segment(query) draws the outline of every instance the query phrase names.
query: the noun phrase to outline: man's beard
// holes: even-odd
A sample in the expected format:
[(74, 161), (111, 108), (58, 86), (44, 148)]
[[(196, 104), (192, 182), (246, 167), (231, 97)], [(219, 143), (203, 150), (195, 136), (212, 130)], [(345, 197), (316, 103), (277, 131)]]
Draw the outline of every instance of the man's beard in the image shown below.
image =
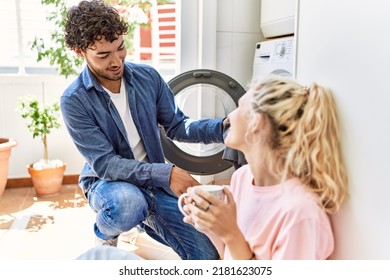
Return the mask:
[[(116, 81), (121, 79), (123, 75), (123, 68), (122, 70), (120, 74), (114, 76), (107, 74), (107, 71), (110, 71), (108, 70), (98, 70), (92, 66), (92, 65), (87, 62), (89, 67), (92, 72), (93, 73), (97, 76), (104, 79), (112, 81)], [(123, 67), (123, 63), (122, 66)]]

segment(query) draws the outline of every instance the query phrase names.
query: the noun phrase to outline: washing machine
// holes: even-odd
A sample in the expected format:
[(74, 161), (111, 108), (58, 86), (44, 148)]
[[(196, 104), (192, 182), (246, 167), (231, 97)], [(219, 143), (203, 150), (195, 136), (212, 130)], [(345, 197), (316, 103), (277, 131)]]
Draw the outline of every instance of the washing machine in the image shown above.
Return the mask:
[[(225, 117), (238, 106), (238, 99), (247, 91), (238, 82), (229, 76), (218, 71), (207, 69), (195, 69), (181, 74), (171, 79), (168, 83), (173, 92), (178, 107), (188, 116), (193, 119), (212, 118)], [(192, 143), (185, 143), (174, 141), (165, 136), (165, 131), (161, 127), (160, 132), (161, 141), (166, 160), (187, 171), (202, 183), (224, 179), (229, 179), (234, 170), (232, 163), (223, 158), (225, 145), (220, 143), (214, 144)]]
[(276, 39), (267, 40), (260, 42), (256, 43), (256, 47), (255, 51), (253, 67), (253, 74), (252, 78), (255, 79), (263, 78), (269, 74), (274, 74), (284, 76), (293, 77), (295, 76), (294, 65), (295, 49), (294, 45), (295, 41), (293, 36), (289, 36)]

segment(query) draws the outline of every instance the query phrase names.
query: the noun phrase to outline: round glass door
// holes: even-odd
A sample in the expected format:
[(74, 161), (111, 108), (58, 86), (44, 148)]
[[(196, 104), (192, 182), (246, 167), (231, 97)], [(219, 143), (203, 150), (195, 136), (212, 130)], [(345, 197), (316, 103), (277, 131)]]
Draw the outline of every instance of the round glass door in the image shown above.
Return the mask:
[[(200, 69), (186, 72), (172, 79), (168, 84), (171, 88), (175, 96), (178, 107), (189, 117), (196, 120), (206, 118), (226, 117), (228, 113), (234, 110), (238, 104), (238, 100), (245, 92), (244, 88), (238, 83), (230, 77), (222, 73), (212, 70)], [(173, 141), (166, 137), (164, 132), (161, 127), (161, 138), (166, 160), (191, 173), (197, 175), (212, 175), (223, 171), (233, 166), (229, 163), (221, 158), (225, 147), (223, 144), (184, 143)]]

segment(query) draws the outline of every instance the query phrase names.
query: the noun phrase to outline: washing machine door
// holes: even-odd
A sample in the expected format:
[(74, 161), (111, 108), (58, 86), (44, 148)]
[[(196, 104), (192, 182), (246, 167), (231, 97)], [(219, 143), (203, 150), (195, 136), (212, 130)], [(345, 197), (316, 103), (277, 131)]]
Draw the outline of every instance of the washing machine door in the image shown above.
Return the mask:
[[(238, 106), (238, 99), (245, 93), (245, 89), (236, 81), (227, 75), (217, 71), (205, 69), (199, 69), (186, 72), (179, 75), (170, 80), (168, 84), (172, 90), (179, 108), (188, 116), (193, 119), (213, 118), (224, 117)], [(166, 136), (163, 128), (160, 128), (160, 133), (162, 145), (166, 160), (185, 170), (194, 175), (213, 175), (228, 169), (233, 165), (221, 158), (225, 147), (223, 144), (181, 143), (170, 139)]]

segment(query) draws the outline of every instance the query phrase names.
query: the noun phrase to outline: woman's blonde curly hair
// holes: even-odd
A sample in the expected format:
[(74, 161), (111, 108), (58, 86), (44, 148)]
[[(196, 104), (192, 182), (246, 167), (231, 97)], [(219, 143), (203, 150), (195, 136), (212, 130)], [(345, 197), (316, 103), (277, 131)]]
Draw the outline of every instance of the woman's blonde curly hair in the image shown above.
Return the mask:
[(323, 207), (329, 213), (336, 212), (347, 194), (348, 184), (348, 179), (342, 156), (336, 108), (331, 92), (327, 89), (315, 83), (308, 87), (304, 87), (290, 78), (271, 75), (265, 79), (254, 82), (251, 88), (253, 93), (252, 108), (252, 113), (264, 113), (270, 121), (272, 128), (271, 136), (267, 144), (272, 154), (276, 155), (277, 161), (272, 163), (272, 168), (278, 174), (282, 174), (282, 181), (292, 177), (298, 177), (307, 188), (319, 196)]

